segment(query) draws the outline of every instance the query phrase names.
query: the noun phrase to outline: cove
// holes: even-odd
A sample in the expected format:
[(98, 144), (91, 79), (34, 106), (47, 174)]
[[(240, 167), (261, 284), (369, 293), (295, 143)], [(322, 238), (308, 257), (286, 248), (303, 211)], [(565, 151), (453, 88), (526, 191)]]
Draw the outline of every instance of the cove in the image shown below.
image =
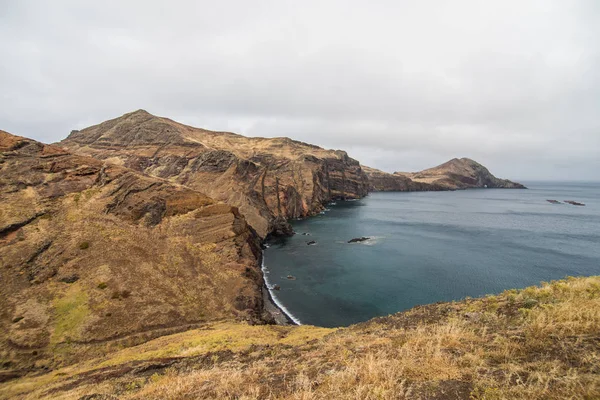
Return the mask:
[[(264, 253), (264, 268), (266, 280), (271, 287), (277, 284), (281, 290), (271, 290), (271, 294), (293, 319), (302, 323), (329, 327), (344, 326), (408, 309), (416, 305), (479, 296), (512, 288), (519, 288), (567, 276), (583, 276), (600, 274), (600, 183), (527, 182), (528, 190), (478, 189), (446, 192), (372, 193), (362, 200), (332, 203), (324, 214), (291, 223), (297, 235), (270, 241)], [(369, 241), (347, 244), (351, 238), (369, 236)], [(562, 200), (573, 200), (587, 204), (583, 206), (563, 204)], [(561, 204), (551, 204), (547, 199), (559, 199)], [(315, 240), (315, 246), (306, 244)]]

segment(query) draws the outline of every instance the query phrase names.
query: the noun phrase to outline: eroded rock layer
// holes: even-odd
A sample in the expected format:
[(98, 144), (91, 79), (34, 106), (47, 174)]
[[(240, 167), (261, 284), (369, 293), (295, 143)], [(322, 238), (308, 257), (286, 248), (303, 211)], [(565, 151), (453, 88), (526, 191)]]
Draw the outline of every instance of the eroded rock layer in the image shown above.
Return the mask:
[(82, 352), (103, 352), (110, 346), (130, 345), (163, 334), (188, 329), (198, 323), (224, 318), (263, 322), (262, 278), (258, 262), (260, 255), (260, 239), (235, 207), (218, 202), (198, 191), (90, 157), (71, 154), (58, 146), (46, 145), (0, 131), (0, 282), (0, 349), (3, 365), (13, 369), (40, 367), (68, 362)]
[(368, 194), (368, 180), (359, 163), (342, 151), (326, 150), (319, 147), (285, 138), (251, 138), (227, 132), (215, 132), (191, 127), (140, 110), (109, 121), (78, 131), (73, 131), (60, 145), (76, 153), (88, 155), (171, 181), (205, 193), (215, 199), (237, 207), (252, 227), (263, 237), (270, 233), (283, 234), (292, 232), (286, 219), (305, 217), (319, 212), (328, 201), (341, 198), (360, 198)]

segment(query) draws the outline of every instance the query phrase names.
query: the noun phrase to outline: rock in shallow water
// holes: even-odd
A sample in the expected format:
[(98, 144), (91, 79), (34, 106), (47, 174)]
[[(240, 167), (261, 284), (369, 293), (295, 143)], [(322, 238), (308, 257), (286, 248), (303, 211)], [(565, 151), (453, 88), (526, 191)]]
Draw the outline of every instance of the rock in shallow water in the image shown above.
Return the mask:
[(361, 237), (357, 238), (354, 238), (348, 241), (348, 243), (354, 243), (366, 241), (370, 239), (369, 237)]
[(585, 204), (584, 203), (576, 202), (578, 201), (569, 200), (565, 200), (564, 202), (572, 205), (581, 206), (585, 206)]

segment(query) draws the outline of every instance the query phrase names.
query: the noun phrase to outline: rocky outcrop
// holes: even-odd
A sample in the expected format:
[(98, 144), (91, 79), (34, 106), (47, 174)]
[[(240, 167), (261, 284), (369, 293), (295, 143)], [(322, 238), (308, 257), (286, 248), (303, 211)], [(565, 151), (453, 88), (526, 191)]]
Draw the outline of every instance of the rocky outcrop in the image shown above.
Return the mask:
[(487, 188), (514, 188), (521, 189), (526, 187), (522, 185), (508, 180), (497, 178), (489, 172), (487, 168), (473, 160), (468, 158), (454, 159), (433, 168), (414, 173), (409, 173), (395, 172), (394, 174), (408, 177), (414, 181), (418, 182), (438, 185), (446, 189)]
[(335, 199), (354, 199), (364, 197), (368, 192), (368, 179), (358, 162), (342, 151), (325, 150), (319, 147), (286, 138), (251, 138), (227, 132), (215, 132), (188, 126), (140, 110), (80, 131), (73, 131), (60, 145), (73, 152), (118, 164), (198, 190), (217, 200), (236, 207), (262, 238), (270, 234), (288, 234), (292, 232), (286, 220), (313, 215), (321, 211), (326, 203)]
[(363, 167), (367, 174), (369, 179), (371, 191), (417, 191), (440, 190), (451, 190), (473, 188), (525, 188), (525, 186), (508, 180), (496, 178), (487, 168), (473, 160), (466, 158), (455, 158), (436, 167), (413, 173), (397, 172), (391, 174), (371, 168)]
[(370, 240), (370, 237), (357, 237), (359, 238), (354, 238), (349, 240), (348, 243), (357, 243), (366, 241)]
[(369, 167), (363, 166), (363, 169), (368, 176), (369, 184), (369, 190), (373, 192), (398, 191), (402, 192), (423, 191), (429, 191), (444, 190), (444, 188), (438, 185), (414, 181), (408, 177), (398, 174), (391, 174)]
[[(160, 335), (188, 329), (198, 323), (225, 318), (259, 322), (263, 321), (262, 277), (259, 266), (260, 239), (235, 207), (218, 202), (202, 193), (166, 180), (143, 175), (130, 169), (93, 158), (71, 154), (59, 146), (47, 145), (0, 131), (0, 282), (0, 348), (3, 362), (17, 369), (37, 365), (53, 365), (75, 359), (84, 352), (102, 352), (108, 346), (130, 345)], [(128, 143), (140, 139), (134, 135)]]

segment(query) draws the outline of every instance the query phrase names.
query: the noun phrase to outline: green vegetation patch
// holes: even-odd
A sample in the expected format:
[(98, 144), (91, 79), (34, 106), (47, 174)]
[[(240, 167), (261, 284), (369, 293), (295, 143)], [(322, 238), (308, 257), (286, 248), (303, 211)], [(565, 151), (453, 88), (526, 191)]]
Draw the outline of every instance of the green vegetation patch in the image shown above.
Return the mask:
[(58, 298), (53, 302), (55, 317), (54, 328), (51, 340), (51, 344), (55, 345), (62, 342), (79, 338), (80, 330), (90, 313), (88, 302), (88, 295), (83, 290), (80, 285), (73, 285), (65, 292), (64, 296)]
[(125, 349), (113, 354), (98, 366), (102, 367), (115, 365), (136, 360), (143, 360), (167, 357), (188, 357), (209, 352), (214, 352), (228, 350), (235, 352), (249, 349), (252, 345), (268, 345), (272, 346), (281, 344), (297, 346), (305, 344), (312, 340), (318, 340), (331, 333), (336, 331), (336, 329), (307, 326), (292, 327), (274, 326), (252, 326), (244, 324), (231, 322), (225, 322), (206, 326), (204, 329), (193, 330), (158, 338), (137, 346)]

